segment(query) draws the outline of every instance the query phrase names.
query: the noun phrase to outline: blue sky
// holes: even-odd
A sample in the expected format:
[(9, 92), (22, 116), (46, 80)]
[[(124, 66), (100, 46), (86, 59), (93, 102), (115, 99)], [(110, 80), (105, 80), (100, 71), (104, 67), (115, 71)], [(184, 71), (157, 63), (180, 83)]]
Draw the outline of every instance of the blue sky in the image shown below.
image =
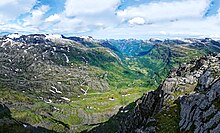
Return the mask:
[(38, 33), (61, 34), (69, 36), (85, 36), (89, 35), (95, 38), (136, 38), (145, 39), (153, 37), (156, 38), (174, 38), (197, 37), (205, 37), (220, 38), (220, 0), (104, 0), (29, 0), (0, 0), (0, 32), (14, 32), (23, 34)]

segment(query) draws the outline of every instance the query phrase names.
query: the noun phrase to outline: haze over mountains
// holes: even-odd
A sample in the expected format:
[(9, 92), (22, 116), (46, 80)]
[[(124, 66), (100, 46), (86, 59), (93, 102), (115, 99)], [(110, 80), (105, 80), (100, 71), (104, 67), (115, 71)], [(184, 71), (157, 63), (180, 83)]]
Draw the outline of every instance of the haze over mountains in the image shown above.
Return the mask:
[[(155, 125), (153, 130), (147, 125), (143, 125), (144, 128), (140, 127), (134, 127), (133, 121), (137, 121), (144, 124), (152, 114), (143, 119), (142, 115), (131, 114), (133, 109), (137, 110), (136, 104), (140, 104), (141, 108), (154, 108), (155, 105), (145, 104), (145, 99), (140, 103), (138, 99), (142, 94), (159, 87), (158, 91), (166, 91), (162, 93), (173, 94), (170, 96), (173, 103), (179, 96), (193, 92), (198, 83), (196, 82), (206, 70), (212, 67), (217, 71), (212, 73), (217, 81), (219, 63), (211, 63), (200, 63), (196, 61), (209, 55), (216, 56), (220, 51), (220, 42), (209, 38), (202, 39), (190, 38), (182, 40), (162, 40), (154, 39), (146, 40), (126, 39), (116, 40), (112, 39), (106, 40), (98, 40), (91, 37), (66, 37), (61, 35), (43, 34), (32, 34), (28, 35), (10, 34), (0, 37), (0, 60), (1, 108), (1, 131), (5, 132), (9, 131), (14, 132), (78, 132), (82, 131), (101, 132), (125, 132), (131, 128), (133, 132), (144, 131), (169, 131), (161, 125)], [(179, 76), (177, 82), (173, 83), (167, 76), (171, 74), (171, 70)], [(172, 103), (161, 104), (156, 109), (153, 116), (163, 110), (162, 106), (173, 106)], [(153, 103), (155, 91), (144, 95), (143, 98), (148, 97), (153, 93), (153, 97), (149, 99), (148, 103)], [(188, 131), (181, 123), (177, 129)], [(168, 84), (166, 86), (169, 91), (161, 88), (160, 84)], [(178, 126), (179, 118), (174, 121), (174, 126)], [(126, 119), (133, 124), (130, 124), (121, 122)], [(183, 65), (190, 65), (190, 72), (185, 66)], [(210, 82), (205, 80), (202, 84), (210, 84)], [(157, 117), (156, 122), (160, 122), (161, 117)], [(174, 83), (177, 89), (171, 89)], [(218, 62), (218, 56), (214, 58)], [(188, 78), (189, 74), (194, 78)], [(211, 56), (207, 59), (212, 60)], [(165, 83), (161, 82), (165, 79)]]

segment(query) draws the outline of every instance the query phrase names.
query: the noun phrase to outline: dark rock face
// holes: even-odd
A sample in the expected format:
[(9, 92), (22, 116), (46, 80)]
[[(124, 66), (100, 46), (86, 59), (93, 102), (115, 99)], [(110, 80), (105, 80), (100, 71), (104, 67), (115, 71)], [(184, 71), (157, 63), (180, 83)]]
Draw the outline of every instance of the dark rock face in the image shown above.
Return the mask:
[(180, 126), (180, 130), (185, 131), (189, 131), (189, 130), (193, 131), (197, 133), (204, 132), (213, 131), (211, 130), (216, 130), (217, 127), (218, 129), (218, 125), (220, 118), (220, 116), (219, 118), (220, 113), (211, 102), (209, 102), (206, 96), (202, 94), (197, 94), (199, 95), (188, 96), (190, 97), (185, 97), (181, 98), (181, 120), (179, 124)]
[(11, 113), (8, 107), (7, 108), (4, 104), (0, 104), (0, 119), (4, 118), (5, 117), (11, 117)]
[[(209, 77), (207, 73), (209, 73), (208, 71), (204, 73), (204, 74), (200, 79), (200, 83), (205, 83), (205, 87), (206, 93), (204, 90), (204, 84), (201, 84), (201, 87), (197, 88), (204, 93), (196, 93), (192, 95), (188, 96), (183, 96), (185, 97), (180, 98), (181, 110), (180, 115), (181, 113), (181, 120), (179, 124), (180, 125), (180, 129), (184, 131), (194, 130), (195, 133), (206, 132), (211, 132), (215, 133), (215, 132), (219, 131), (220, 127), (219, 123), (220, 121), (220, 112), (216, 104), (219, 104), (218, 101), (220, 98), (220, 79), (216, 79), (218, 80), (213, 83), (210, 83), (208, 79), (209, 78), (205, 78), (207, 82), (204, 82), (204, 77)], [(191, 128), (194, 127), (194, 129)]]
[(170, 109), (171, 103), (176, 104), (180, 107), (178, 112), (180, 116), (178, 126), (180, 132), (192, 132), (199, 133), (203, 132), (218, 133), (220, 130), (220, 65), (220, 53), (219, 55), (213, 56), (204, 57), (196, 61), (188, 63), (183, 65), (178, 69), (170, 73), (168, 77), (161, 85), (157, 90), (148, 93), (144, 95), (141, 99), (137, 100), (137, 105), (134, 110), (126, 119), (121, 122), (120, 128), (118, 132), (152, 133), (157, 132), (164, 132), (158, 127), (157, 123), (159, 119), (157, 119), (156, 115), (159, 114), (165, 110)]
[(140, 98), (137, 102), (137, 103), (136, 107), (134, 111), (125, 121), (121, 123), (121, 126), (118, 132), (124, 133), (131, 132), (136, 132), (140, 133), (145, 132), (154, 132), (156, 131), (156, 127), (154, 126), (156, 121), (153, 117), (161, 108), (163, 104), (163, 90), (159, 90), (159, 88), (157, 91), (153, 91), (146, 94)]

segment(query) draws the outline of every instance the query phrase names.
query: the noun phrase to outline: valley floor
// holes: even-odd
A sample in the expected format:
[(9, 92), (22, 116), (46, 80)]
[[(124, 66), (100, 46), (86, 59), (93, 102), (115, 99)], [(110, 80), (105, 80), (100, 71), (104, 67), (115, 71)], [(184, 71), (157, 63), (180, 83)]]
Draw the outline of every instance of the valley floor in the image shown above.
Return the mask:
[(107, 121), (111, 117), (116, 114), (119, 110), (119, 108), (127, 106), (129, 103), (134, 102), (137, 98), (142, 96), (144, 93), (154, 89), (140, 88), (129, 88), (127, 89), (113, 90), (100, 93), (101, 92), (89, 92), (85, 95), (80, 95), (76, 98), (70, 98), (71, 102), (67, 103), (46, 103), (41, 100), (37, 100), (33, 98), (24, 92), (18, 92), (11, 90), (5, 89), (1, 89), (0, 92), (1, 97), (0, 102), (5, 105), (10, 109), (12, 117), (18, 121), (30, 124), (37, 127), (38, 126), (45, 127), (52, 130), (62, 132), (69, 130), (76, 132), (79, 132), (88, 129), (92, 128), (98, 124)]

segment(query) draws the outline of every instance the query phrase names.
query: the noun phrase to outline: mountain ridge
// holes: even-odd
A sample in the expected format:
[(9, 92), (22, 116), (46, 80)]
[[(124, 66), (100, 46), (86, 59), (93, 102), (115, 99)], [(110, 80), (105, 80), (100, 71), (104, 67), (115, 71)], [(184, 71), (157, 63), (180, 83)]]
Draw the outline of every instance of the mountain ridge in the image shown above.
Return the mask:
[(211, 39), (194, 39), (189, 42), (185, 42), (173, 40), (165, 41), (161, 41), (154, 39), (147, 41), (133, 39), (125, 40), (96, 40), (89, 37), (80, 38), (76, 37), (69, 38), (61, 35), (38, 34), (24, 35), (16, 35), (10, 37), (6, 36), (0, 37), (0, 80), (1, 88), (0, 93), (2, 96), (0, 102), (8, 107), (11, 111), (12, 117), (17, 120), (31, 125), (35, 127), (39, 126), (51, 130), (58, 132), (78, 132), (93, 128), (101, 123), (105, 122), (119, 110), (126, 113), (128, 110), (122, 108), (130, 104), (133, 108), (134, 101), (150, 90), (154, 90), (164, 81), (171, 70), (179, 68), (180, 65), (208, 54), (212, 54), (219, 51), (218, 47), (220, 43)]

